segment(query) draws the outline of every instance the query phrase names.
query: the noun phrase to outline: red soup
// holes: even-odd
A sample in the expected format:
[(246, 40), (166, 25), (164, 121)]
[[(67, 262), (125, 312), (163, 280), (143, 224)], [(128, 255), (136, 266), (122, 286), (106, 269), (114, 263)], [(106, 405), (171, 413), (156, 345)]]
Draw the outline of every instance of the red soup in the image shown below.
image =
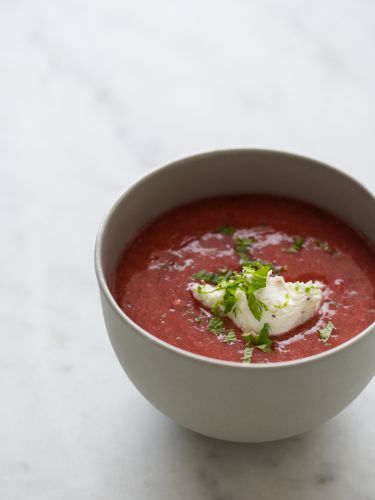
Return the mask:
[[(236, 195), (207, 199), (177, 208), (163, 215), (148, 226), (127, 246), (121, 259), (113, 282), (112, 291), (117, 302), (127, 316), (153, 335), (175, 346), (197, 354), (229, 361), (264, 363), (293, 360), (324, 352), (347, 341), (368, 327), (375, 319), (375, 269), (374, 250), (370, 243), (355, 230), (334, 216), (316, 207), (296, 200), (266, 195)], [(263, 341), (246, 343), (250, 334), (256, 339), (255, 332), (243, 332), (221, 311), (209, 309), (193, 297), (190, 287), (192, 282), (203, 284), (210, 281), (214, 285), (239, 274), (243, 265), (260, 267), (272, 264), (272, 273), (281, 275), (286, 282), (304, 282), (316, 280), (324, 284), (324, 292), (317, 312), (304, 323), (280, 335), (268, 337), (266, 348)]]

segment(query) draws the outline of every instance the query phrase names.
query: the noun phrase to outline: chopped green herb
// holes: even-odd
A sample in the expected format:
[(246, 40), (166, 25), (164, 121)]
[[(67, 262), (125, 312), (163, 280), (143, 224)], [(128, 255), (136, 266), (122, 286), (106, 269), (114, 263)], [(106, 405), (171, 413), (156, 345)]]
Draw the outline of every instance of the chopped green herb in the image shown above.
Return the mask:
[(264, 309), (268, 310), (267, 306), (256, 298), (254, 291), (266, 287), (267, 277), (271, 267), (268, 265), (256, 269), (248, 265), (242, 268), (241, 272), (232, 272), (221, 276), (215, 288), (205, 291), (203, 286), (198, 286), (197, 290), (199, 294), (211, 293), (222, 289), (224, 293), (222, 300), (216, 306), (215, 310), (211, 308), (215, 315), (219, 315), (223, 308), (225, 314), (233, 312), (235, 315), (237, 298), (237, 289), (241, 290), (245, 295), (247, 300), (249, 309), (257, 320), (260, 320)]
[(222, 234), (229, 235), (233, 235), (236, 230), (236, 228), (232, 226), (228, 225), (228, 226), (223, 225), (225, 226), (220, 226), (217, 230), (217, 232)]
[(215, 316), (210, 319), (210, 320), (208, 324), (208, 330), (212, 333), (216, 335), (219, 335), (225, 333), (225, 329), (223, 321), (220, 317), (216, 316)]
[(257, 240), (253, 237), (245, 238), (236, 237), (235, 240), (235, 250), (239, 256), (241, 260), (241, 261), (246, 262), (248, 261), (248, 252), (249, 250), (256, 241)]
[(255, 269), (259, 269), (261, 267), (266, 266), (270, 266), (270, 268), (274, 274), (278, 274), (278, 275), (287, 270), (287, 266), (283, 265), (279, 265), (275, 263), (272, 263), (257, 259), (259, 260), (250, 260), (246, 261), (246, 265), (250, 266)]
[(237, 340), (237, 338), (234, 330), (232, 329), (230, 329), (227, 333), (225, 338), (224, 341), (226, 343), (235, 343)]
[(251, 363), (253, 352), (253, 348), (249, 347), (245, 347), (243, 351), (242, 360), (243, 363)]
[(224, 279), (218, 283), (217, 289), (225, 290), (223, 301), (224, 309), (225, 313), (232, 311), (235, 306), (236, 300), (236, 292), (238, 288), (245, 293), (249, 309), (257, 320), (259, 321), (266, 306), (256, 298), (254, 292), (257, 290), (266, 286), (266, 278), (270, 269), (270, 266), (265, 266), (255, 269), (250, 266), (243, 266), (241, 273), (233, 273), (232, 277), (228, 280)]
[(223, 298), (224, 310), (224, 314), (226, 314), (230, 312), (234, 309), (236, 302), (236, 296), (237, 286), (234, 282), (233, 284), (229, 284), (225, 289), (225, 292)]
[(242, 284), (241, 289), (245, 293), (248, 305), (249, 308), (255, 318), (260, 321), (262, 314), (264, 309), (267, 310), (267, 306), (257, 299), (254, 293), (258, 289), (266, 287), (266, 280), (268, 273), (270, 269), (269, 265), (254, 270), (249, 266), (244, 266), (242, 271), (244, 274), (251, 273), (252, 277), (251, 282), (246, 282)]
[(246, 290), (245, 292), (249, 309), (255, 318), (256, 318), (259, 322), (263, 314), (264, 304), (258, 300), (255, 296), (254, 292), (250, 290)]
[(272, 342), (269, 336), (269, 333), (270, 327), (268, 323), (265, 323), (262, 328), (258, 337), (257, 342), (256, 348), (260, 349), (265, 352), (269, 352), (272, 351)]
[[(208, 291), (204, 290), (203, 286), (198, 286), (198, 293), (209, 293), (220, 290), (224, 291), (223, 298), (213, 306), (211, 308), (214, 315), (209, 321), (208, 326), (208, 330), (216, 335), (226, 334), (224, 342), (231, 343), (236, 341), (236, 335), (234, 330), (226, 331), (223, 320), (220, 315), (236, 311), (237, 294), (237, 290), (241, 290), (245, 294), (249, 309), (257, 320), (260, 321), (264, 310), (268, 310), (267, 305), (257, 299), (255, 295), (256, 290), (266, 287), (268, 274), (271, 268), (270, 264), (259, 266), (257, 260), (255, 265), (248, 264), (242, 266), (242, 270), (239, 272), (234, 271), (221, 275), (216, 286)], [(272, 342), (269, 336), (270, 325), (266, 322), (258, 335), (252, 332), (243, 334), (242, 338), (245, 350), (249, 348), (251, 352), (247, 351), (248, 362), (251, 359), (252, 349), (256, 348), (264, 352), (268, 352), (272, 351)], [(288, 293), (285, 300), (289, 300)], [(204, 276), (202, 271), (199, 276)]]
[(242, 337), (242, 340), (244, 347), (248, 347), (248, 346), (252, 345), (253, 340), (255, 333), (247, 332), (248, 333), (243, 333), (241, 337)]
[(246, 262), (246, 266), (248, 266), (255, 270), (257, 270), (266, 265), (270, 265), (269, 263), (264, 261), (258, 260), (247, 260)]
[(247, 266), (244, 267), (243, 270), (244, 273), (248, 273), (246, 272), (252, 273), (252, 277), (251, 284), (253, 289), (255, 290), (266, 287), (266, 279), (268, 274), (270, 270), (270, 265), (267, 265), (252, 271), (251, 267)]
[(219, 317), (221, 316), (221, 312), (220, 303), (217, 303), (211, 307), (211, 310), (213, 314), (215, 317)]
[(197, 323), (201, 323), (202, 321), (202, 317), (200, 316), (195, 316), (195, 322)]
[(260, 332), (258, 336), (255, 332), (245, 333), (242, 336), (242, 340), (245, 348), (251, 346), (254, 348), (260, 349), (264, 352), (272, 352), (272, 341), (269, 336), (270, 327), (268, 323), (265, 323)]
[(300, 251), (303, 247), (305, 242), (305, 238), (303, 237), (295, 237), (292, 244), (287, 250), (287, 252), (294, 253), (296, 253)]
[(219, 279), (219, 275), (215, 273), (209, 272), (203, 269), (195, 273), (192, 277), (193, 279), (211, 283), (217, 283)]
[(290, 296), (287, 292), (285, 295), (285, 299), (284, 303), (280, 304), (277, 304), (273, 306), (276, 308), (281, 309), (287, 307), (289, 303), (290, 299)]
[(319, 336), (322, 341), (322, 342), (327, 343), (331, 335), (334, 328), (335, 328), (332, 322), (330, 321), (329, 321), (324, 328), (320, 329), (319, 332)]
[(234, 272), (226, 269), (222, 269), (217, 273), (209, 272), (203, 269), (195, 273), (192, 277), (192, 279), (202, 281), (202, 282), (216, 284), (221, 280), (225, 278), (228, 279), (232, 274)]
[(337, 253), (337, 250), (330, 246), (326, 241), (320, 240), (315, 240), (316, 246), (317, 246), (332, 255), (333, 255)]

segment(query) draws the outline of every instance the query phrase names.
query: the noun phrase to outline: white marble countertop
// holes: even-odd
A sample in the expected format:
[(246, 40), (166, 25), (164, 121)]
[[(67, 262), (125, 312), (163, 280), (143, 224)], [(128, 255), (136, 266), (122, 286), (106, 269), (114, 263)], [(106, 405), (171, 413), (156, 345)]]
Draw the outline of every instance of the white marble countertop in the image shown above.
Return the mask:
[(331, 163), (355, 175), (373, 191), (375, 187), (374, 117), (375, 113), (375, 5), (369, 1), (350, 0), (342, 2), (261, 1), (203, 2), (96, 0), (33, 0), (4, 1), (0, 3), (0, 89), (0, 200), (2, 223), (1, 266), (0, 435), (0, 500), (149, 500), (314, 500), (318, 499), (369, 500), (375, 499), (375, 385), (374, 381), (348, 409), (321, 428), (297, 438), (260, 445), (238, 445), (205, 438), (178, 427), (151, 407), (132, 386), (115, 359), (103, 325), (93, 268), (93, 247), (97, 226), (110, 205), (134, 178), (154, 167), (181, 156), (216, 147), (259, 146), (291, 150)]

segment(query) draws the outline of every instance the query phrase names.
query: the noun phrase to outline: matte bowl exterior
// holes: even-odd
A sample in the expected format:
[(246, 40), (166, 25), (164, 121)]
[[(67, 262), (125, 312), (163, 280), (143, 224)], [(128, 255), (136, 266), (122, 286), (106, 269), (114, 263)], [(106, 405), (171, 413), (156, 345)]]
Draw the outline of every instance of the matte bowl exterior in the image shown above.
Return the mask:
[(179, 423), (195, 431), (213, 437), (238, 442), (256, 442), (280, 439), (299, 434), (315, 427), (340, 412), (363, 390), (375, 373), (375, 324), (345, 344), (321, 354), (291, 362), (247, 365), (208, 358), (187, 352), (161, 341), (138, 326), (123, 313), (112, 297), (108, 286), (124, 247), (145, 224), (170, 208), (190, 201), (220, 194), (262, 192), (298, 198), (330, 210), (356, 226), (374, 243), (375, 199), (359, 183), (333, 168), (303, 157), (279, 152), (249, 149), (212, 152), (184, 159), (152, 172), (130, 188), (115, 205), (103, 223), (98, 236), (95, 260), (104, 317), (111, 342), (119, 360), (129, 377), (142, 394), (159, 410)]

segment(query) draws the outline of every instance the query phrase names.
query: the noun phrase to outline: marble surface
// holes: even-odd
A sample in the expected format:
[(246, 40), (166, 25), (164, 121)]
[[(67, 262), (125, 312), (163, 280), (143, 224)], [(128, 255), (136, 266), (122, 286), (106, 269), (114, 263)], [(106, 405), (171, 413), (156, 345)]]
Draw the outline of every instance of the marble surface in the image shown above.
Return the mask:
[(306, 2), (297, 0), (202, 2), (98, 0), (1, 0), (0, 5), (0, 157), (1, 257), (0, 442), (0, 499), (5, 500), (104, 500), (233, 500), (314, 500), (318, 499), (367, 500), (375, 499), (375, 386), (374, 381), (346, 411), (316, 431), (286, 441), (257, 445), (239, 445), (212, 440), (182, 429), (152, 408), (131, 385), (115, 358), (104, 329), (93, 268), (93, 247), (97, 226), (110, 205), (134, 178), (158, 165), (187, 154), (218, 147), (261, 146), (291, 150), (332, 163), (353, 174), (374, 191), (375, 185), (373, 136), (375, 123), (375, 4), (368, 0)]

